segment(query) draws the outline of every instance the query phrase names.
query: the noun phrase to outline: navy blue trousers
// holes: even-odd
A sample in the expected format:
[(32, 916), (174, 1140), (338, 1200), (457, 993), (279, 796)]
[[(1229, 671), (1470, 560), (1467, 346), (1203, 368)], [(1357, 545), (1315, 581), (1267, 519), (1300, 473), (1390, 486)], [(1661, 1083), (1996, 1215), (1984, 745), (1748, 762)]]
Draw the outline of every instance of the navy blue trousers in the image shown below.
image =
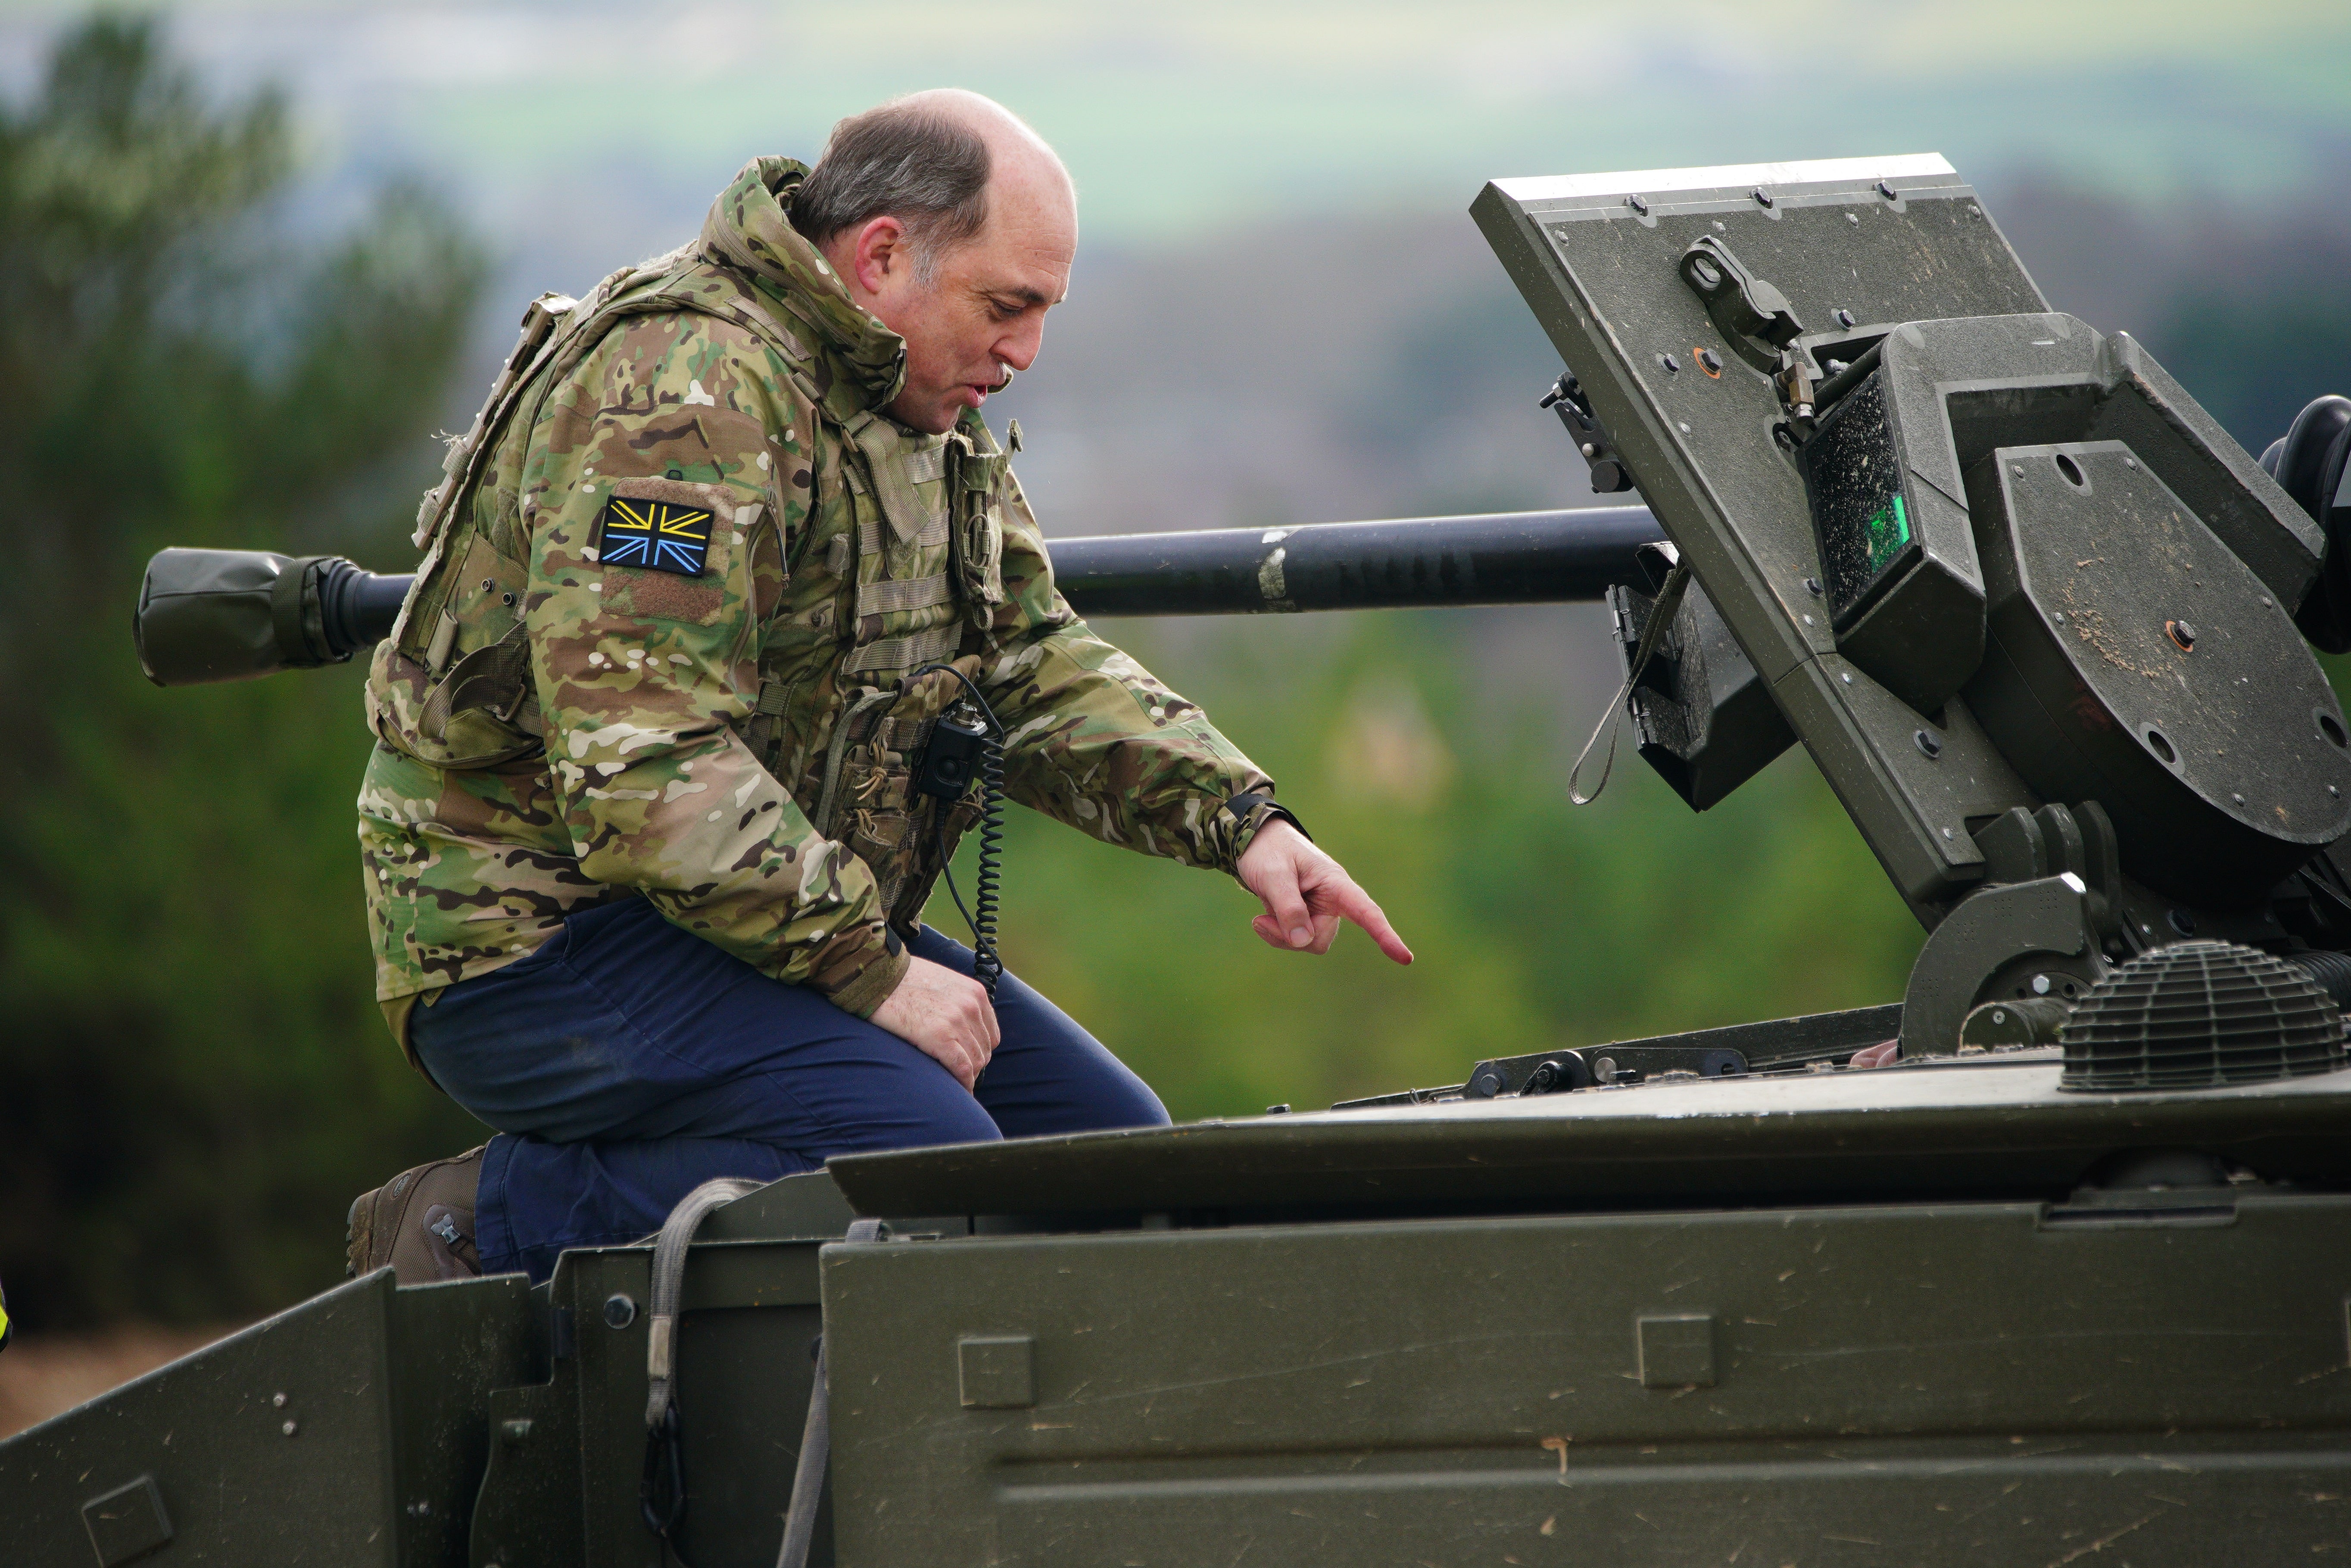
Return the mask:
[[(453, 985), (411, 1015), (411, 1041), (441, 1087), (493, 1129), (477, 1193), (476, 1240), (486, 1272), (523, 1272), (543, 1282), (563, 1248), (625, 1243), (654, 1231), (684, 1194), (714, 1177), (773, 1179), (818, 1168), (831, 1154), (1163, 1124), (1169, 1118), (1152, 1090), (1063, 1012), (1008, 972), (1000, 980), (996, 1004), (1001, 1041), (974, 1095), (919, 1049), (804, 989), (778, 981), (665, 919), (645, 900), (630, 898), (576, 914), (539, 950), (502, 970)], [(925, 926), (909, 948), (915, 956), (972, 974), (972, 951)]]

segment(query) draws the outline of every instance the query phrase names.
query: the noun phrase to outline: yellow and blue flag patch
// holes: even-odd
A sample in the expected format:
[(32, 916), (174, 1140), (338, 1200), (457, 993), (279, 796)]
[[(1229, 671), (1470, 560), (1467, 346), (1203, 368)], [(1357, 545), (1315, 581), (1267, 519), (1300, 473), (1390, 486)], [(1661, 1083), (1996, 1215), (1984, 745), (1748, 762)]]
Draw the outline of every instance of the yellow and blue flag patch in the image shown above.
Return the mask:
[(648, 568), (692, 577), (704, 572), (714, 517), (709, 510), (668, 503), (614, 495), (609, 500), (600, 518), (597, 542), (598, 560), (602, 565)]

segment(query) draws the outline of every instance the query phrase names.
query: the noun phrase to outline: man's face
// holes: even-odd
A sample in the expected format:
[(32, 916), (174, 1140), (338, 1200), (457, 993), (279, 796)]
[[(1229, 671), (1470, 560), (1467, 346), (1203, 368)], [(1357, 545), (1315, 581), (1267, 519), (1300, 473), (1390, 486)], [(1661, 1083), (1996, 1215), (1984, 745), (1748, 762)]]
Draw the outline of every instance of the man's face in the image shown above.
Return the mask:
[(825, 250), (858, 303), (904, 338), (907, 346), (906, 384), (889, 410), (903, 424), (933, 434), (951, 430), (965, 409), (978, 407), (1010, 370), (1029, 369), (1040, 349), (1044, 313), (1065, 296), (1076, 244), (1075, 213), (1066, 182), (1055, 169), (1000, 166), (989, 188), (989, 220), (980, 234), (935, 256), (932, 280), (919, 277), (898, 220), (883, 216), (837, 237)]

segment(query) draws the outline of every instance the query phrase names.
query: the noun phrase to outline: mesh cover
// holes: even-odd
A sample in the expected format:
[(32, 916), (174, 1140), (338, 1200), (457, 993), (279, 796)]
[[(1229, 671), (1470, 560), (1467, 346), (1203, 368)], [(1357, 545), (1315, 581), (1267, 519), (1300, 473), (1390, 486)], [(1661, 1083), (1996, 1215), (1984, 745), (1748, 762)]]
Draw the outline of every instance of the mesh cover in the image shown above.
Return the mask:
[(2060, 1087), (2076, 1091), (2194, 1088), (2321, 1074), (2345, 1067), (2344, 1019), (2334, 1000), (2300, 968), (2250, 948), (2220, 941), (2189, 941), (2162, 948), (2136, 958), (2095, 986), (2062, 1028), (2064, 1064)]

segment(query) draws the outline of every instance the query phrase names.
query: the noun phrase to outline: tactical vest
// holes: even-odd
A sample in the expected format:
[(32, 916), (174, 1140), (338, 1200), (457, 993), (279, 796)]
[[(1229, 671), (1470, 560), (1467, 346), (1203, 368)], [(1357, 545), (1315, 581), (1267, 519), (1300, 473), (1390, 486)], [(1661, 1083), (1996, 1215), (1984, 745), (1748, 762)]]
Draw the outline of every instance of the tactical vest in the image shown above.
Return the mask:
[[(533, 429), (547, 398), (624, 317), (692, 310), (733, 322), (775, 349), (828, 430), (850, 505), (816, 510), (785, 561), (787, 586), (763, 627), (756, 711), (742, 738), (826, 837), (846, 843), (872, 869), (891, 923), (910, 932), (957, 838), (979, 815), (970, 796), (948, 807), (912, 792), (912, 767), (937, 716), (962, 692), (955, 677), (923, 667), (952, 661), (976, 678), (995, 612), (1003, 600), (1001, 508), (1008, 461), (976, 416), (944, 435), (915, 434), (861, 405), (846, 376), (820, 393), (800, 334), (726, 268), (689, 249), (609, 275), (583, 300), (544, 295), (527, 310), (519, 338), (467, 432), (451, 442), (441, 482), (423, 498), (415, 540), (426, 554), (392, 635), (377, 652), (373, 723), (385, 743), (439, 768), (486, 769), (533, 763), (551, 742), (536, 698), (521, 603), (528, 577), (529, 530), (510, 496), (483, 495), (486, 466), (517, 417)], [(778, 522), (725, 486), (654, 481), (690, 493), (675, 499), (712, 508), (747, 549), (783, 548)], [(800, 618), (779, 612), (814, 596), (831, 607)]]

